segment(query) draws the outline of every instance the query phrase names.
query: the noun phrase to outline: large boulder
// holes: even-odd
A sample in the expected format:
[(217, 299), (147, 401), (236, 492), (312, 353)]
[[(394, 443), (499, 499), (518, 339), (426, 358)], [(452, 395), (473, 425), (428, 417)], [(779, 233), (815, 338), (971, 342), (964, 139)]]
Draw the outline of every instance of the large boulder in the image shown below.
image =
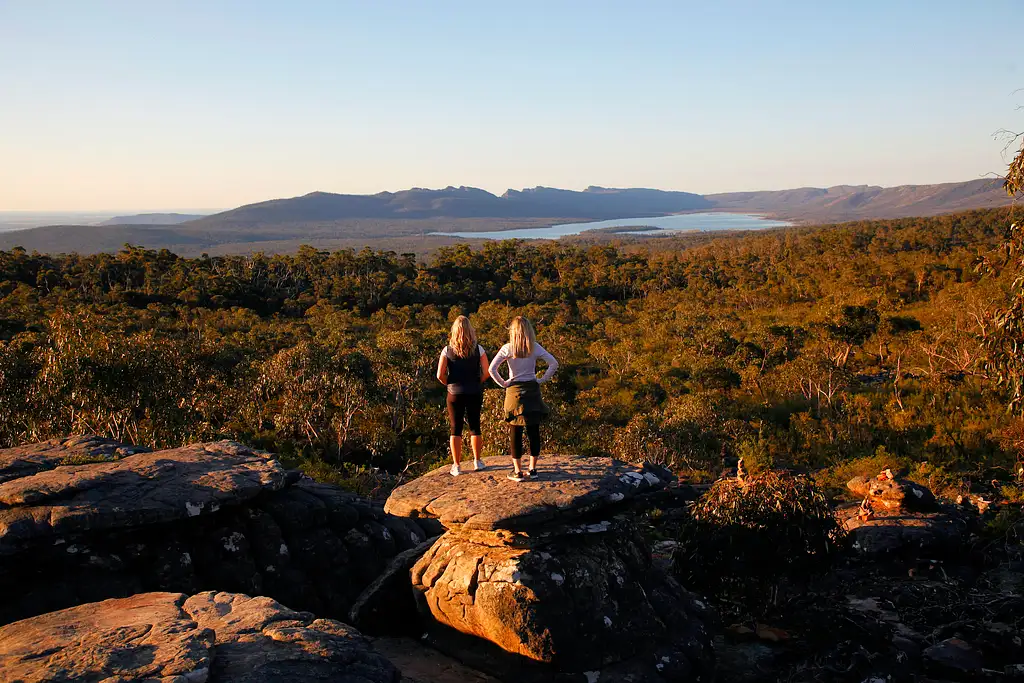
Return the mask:
[(573, 458), (544, 457), (540, 479), (515, 483), (488, 471), (451, 478), (444, 467), (396, 490), (385, 507), (389, 512), (435, 517), (450, 528), (411, 569), (412, 586), (431, 641), (504, 680), (531, 681), (559, 680), (652, 682), (710, 680), (714, 665), (708, 608), (652, 563), (651, 554), (623, 506), (636, 495), (660, 489), (673, 480), (670, 472), (653, 466), (636, 467), (607, 458)]
[(96, 437), (79, 437), (0, 451), (0, 467), (7, 477), (0, 489), (0, 624), (85, 603), (157, 590), (190, 594), (210, 589), (272, 597), (293, 608), (344, 619), (359, 593), (380, 574), (394, 555), (429, 537), (418, 521), (386, 515), (381, 506), (332, 486), (318, 484), (285, 469), (272, 456), (232, 442), (216, 442), (151, 453)]
[(856, 476), (847, 483), (847, 488), (863, 502), (858, 506), (842, 506), (835, 512), (839, 522), (848, 533), (854, 550), (863, 555), (872, 556), (893, 556), (909, 559), (930, 557), (935, 558), (953, 555), (960, 551), (967, 526), (962, 514), (950, 506), (940, 504), (932, 492), (924, 486), (895, 476), (891, 470), (885, 470), (875, 477)]
[(173, 593), (148, 593), (79, 606), (27, 619), (0, 628), (0, 682), (27, 683), (76, 680), (99, 681), (157, 680), (178, 683), (254, 683), (263, 681), (397, 683), (400, 673), (356, 631), (338, 622), (293, 611), (268, 598), (256, 598), (235, 594), (207, 592), (190, 597)]
[(224, 441), (152, 453), (139, 453), (115, 461), (61, 466), (0, 483), (0, 554), (12, 553), (25, 543), (82, 531), (99, 531), (176, 521), (247, 500), (264, 491), (284, 488), (287, 472), (277, 461), (234, 442)]
[(649, 552), (628, 524), (591, 524), (586, 530), (566, 529), (564, 534), (551, 534), (535, 538), (506, 532), (451, 532), (442, 537), (412, 569), (412, 581), (423, 607), (438, 623), (497, 644), (505, 651), (568, 672), (599, 671), (636, 657), (647, 660), (649, 680), (693, 680), (701, 673), (708, 673), (713, 659), (705, 623), (709, 616), (707, 608), (670, 578), (652, 568)]

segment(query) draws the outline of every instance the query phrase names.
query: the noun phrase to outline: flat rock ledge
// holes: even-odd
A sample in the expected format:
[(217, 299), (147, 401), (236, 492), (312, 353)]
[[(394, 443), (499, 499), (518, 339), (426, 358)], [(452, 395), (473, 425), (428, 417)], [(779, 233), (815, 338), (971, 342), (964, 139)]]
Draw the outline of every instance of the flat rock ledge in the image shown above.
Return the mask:
[(81, 464), (117, 460), (127, 456), (150, 451), (144, 447), (130, 445), (95, 435), (86, 435), (57, 439), (0, 450), (0, 483), (50, 470), (63, 465)]
[(84, 605), (23, 620), (0, 628), (0, 683), (36, 683), (77, 680), (114, 682), (140, 680), (174, 683), (252, 683), (259, 681), (366, 683), (398, 683), (401, 674), (355, 630), (339, 622), (291, 610), (270, 599), (229, 593), (203, 592), (191, 597), (174, 593), (149, 593)]
[(941, 558), (955, 556), (961, 552), (968, 525), (961, 516), (948, 512), (915, 512), (900, 510), (888, 513), (875, 513), (866, 517), (860, 514), (860, 507), (849, 506), (837, 510), (836, 515), (841, 525), (848, 532), (853, 549), (859, 554), (866, 556), (889, 556), (907, 559), (928, 557)]
[[(150, 453), (139, 453), (108, 462), (57, 466), (0, 483), (0, 555), (16, 552), (25, 542), (79, 532), (107, 530), (175, 521), (249, 499), (266, 490), (279, 490), (286, 485), (287, 471), (267, 453), (255, 451), (235, 442), (221, 441)], [(0, 458), (11, 458), (6, 452), (0, 451)]]
[(577, 457), (554, 455), (541, 457), (538, 478), (518, 483), (507, 480), (508, 468), (492, 467), (480, 472), (469, 471), (452, 478), (446, 465), (396, 489), (388, 499), (384, 511), (400, 517), (435, 518), (445, 527), (492, 531), (501, 529), (523, 530), (577, 517), (611, 506), (640, 494), (663, 488), (675, 479), (666, 468), (648, 464), (639, 467), (606, 457)]
[(380, 575), (392, 557), (443, 531), (438, 520), (397, 518), (384, 513), (380, 505), (330, 485), (319, 484), (286, 469), (270, 455), (226, 440), (155, 452), (94, 436), (80, 436), (0, 450), (0, 527), (0, 625), (83, 604), (151, 592), (191, 594), (210, 589), (249, 595), (266, 595), (296, 609), (344, 620), (360, 592)]

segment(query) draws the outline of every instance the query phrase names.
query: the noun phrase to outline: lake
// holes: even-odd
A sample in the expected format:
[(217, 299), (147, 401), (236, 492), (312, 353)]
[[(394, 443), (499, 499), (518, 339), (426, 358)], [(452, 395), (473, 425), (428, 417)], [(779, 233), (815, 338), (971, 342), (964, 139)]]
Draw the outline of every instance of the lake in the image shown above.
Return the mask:
[(590, 222), (561, 224), (547, 227), (478, 232), (432, 232), (431, 235), (488, 239), (555, 239), (566, 236), (579, 234), (586, 231), (612, 228), (643, 227), (650, 229), (622, 231), (623, 235), (649, 235), (697, 231), (752, 230), (791, 226), (790, 222), (769, 219), (753, 214), (729, 213), (692, 213), (664, 216), (620, 219)]

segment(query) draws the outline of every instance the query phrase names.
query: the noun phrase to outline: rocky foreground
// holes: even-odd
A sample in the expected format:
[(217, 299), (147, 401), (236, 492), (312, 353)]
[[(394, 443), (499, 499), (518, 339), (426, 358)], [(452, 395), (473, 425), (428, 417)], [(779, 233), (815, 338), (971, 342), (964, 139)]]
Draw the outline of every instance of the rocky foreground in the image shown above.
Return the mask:
[[(477, 666), (493, 673), (517, 671), (520, 679), (544, 678), (551, 670), (588, 680), (681, 681), (711, 680), (714, 669), (710, 613), (706, 605), (654, 565), (641, 533), (621, 509), (629, 500), (672, 484), (675, 478), (665, 468), (632, 466), (607, 458), (577, 458), (545, 457), (538, 479), (511, 485), (501, 473), (473, 473), (453, 481), (439, 469), (395, 490), (385, 505), (388, 513), (437, 518), (449, 529), (411, 568), (411, 586), (434, 643), (449, 653), (472, 657)], [(474, 641), (452, 636), (456, 634), (475, 636)]]
[(268, 598), (226, 593), (204, 592), (191, 597), (172, 593), (150, 593), (93, 603), (35, 617), (0, 628), (0, 680), (39, 683), (51, 681), (159, 681), (170, 683), (293, 681), (333, 680), (366, 683), (397, 683), (401, 678), (397, 669), (354, 629), (339, 622), (291, 610)]
[(1009, 522), (1002, 537), (978, 536), (995, 514), (984, 500), (945, 501), (889, 472), (849, 482), (854, 502), (836, 511), (850, 544), (825, 577), (787, 578), (759, 613), (725, 595), (697, 596), (679, 584), (682, 556), (673, 554), (672, 536), (697, 490), (677, 484), (668, 470), (602, 458), (545, 457), (537, 480), (513, 484), (499, 468), (450, 477), (444, 467), (396, 489), (384, 507), (289, 471), (270, 455), (227, 441), (155, 452), (94, 437), (78, 437), (0, 451), (0, 681), (162, 681), (178, 683), (271, 681), (545, 683), (687, 683), (693, 681), (1024, 681), (1024, 524)]
[(93, 437), (81, 437), (0, 451), (0, 596), (0, 624), (82, 603), (152, 591), (172, 591), (191, 595), (207, 589), (273, 597), (292, 608), (343, 619), (364, 587), (376, 579), (391, 558), (437, 534), (439, 525), (386, 515), (379, 507), (335, 487), (318, 484), (289, 471), (270, 455), (227, 441), (153, 452)]

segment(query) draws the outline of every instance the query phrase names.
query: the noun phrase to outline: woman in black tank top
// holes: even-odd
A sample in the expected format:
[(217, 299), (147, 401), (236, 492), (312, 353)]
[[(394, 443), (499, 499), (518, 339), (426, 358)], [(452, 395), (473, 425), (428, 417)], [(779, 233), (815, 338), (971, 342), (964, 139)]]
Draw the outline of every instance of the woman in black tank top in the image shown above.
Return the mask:
[(437, 373), (437, 379), (448, 387), (447, 408), (450, 425), (450, 448), (453, 462), (450, 473), (458, 477), (461, 473), (463, 421), (468, 422), (470, 431), (470, 443), (474, 458), (474, 470), (482, 470), (485, 466), (481, 456), (483, 444), (480, 426), (480, 420), (483, 397), (483, 381), (488, 375), (488, 362), (486, 352), (477, 343), (475, 332), (467, 316), (459, 316), (452, 326), (449, 344), (441, 351)]

